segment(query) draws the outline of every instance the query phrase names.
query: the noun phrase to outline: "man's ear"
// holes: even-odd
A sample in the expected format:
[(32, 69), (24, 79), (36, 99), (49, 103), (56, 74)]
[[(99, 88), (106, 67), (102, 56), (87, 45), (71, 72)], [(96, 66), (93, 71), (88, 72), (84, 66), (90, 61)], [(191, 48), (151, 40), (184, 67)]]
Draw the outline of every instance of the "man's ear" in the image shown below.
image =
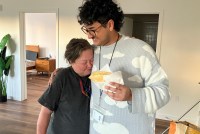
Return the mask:
[(107, 23), (107, 26), (111, 32), (112, 31), (114, 30), (114, 22), (111, 18)]

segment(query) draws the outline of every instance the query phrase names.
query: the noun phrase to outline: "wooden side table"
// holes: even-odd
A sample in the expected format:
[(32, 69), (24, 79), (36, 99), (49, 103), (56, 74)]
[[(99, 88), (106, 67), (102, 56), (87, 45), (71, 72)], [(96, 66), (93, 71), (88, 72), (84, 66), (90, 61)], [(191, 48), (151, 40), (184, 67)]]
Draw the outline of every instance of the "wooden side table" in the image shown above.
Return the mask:
[(41, 73), (46, 72), (50, 75), (52, 71), (53, 72), (55, 69), (55, 64), (56, 60), (54, 59), (36, 59), (36, 68), (37, 72), (43, 72)]

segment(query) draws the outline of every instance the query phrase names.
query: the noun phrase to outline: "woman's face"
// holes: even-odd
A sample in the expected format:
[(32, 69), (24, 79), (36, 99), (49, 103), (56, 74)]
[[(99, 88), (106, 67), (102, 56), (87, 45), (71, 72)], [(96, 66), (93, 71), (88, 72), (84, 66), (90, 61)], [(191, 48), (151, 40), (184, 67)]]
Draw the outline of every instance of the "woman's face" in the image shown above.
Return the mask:
[(72, 67), (77, 74), (79, 74), (79, 76), (83, 76), (81, 77), (89, 75), (91, 73), (93, 65), (93, 59), (94, 61), (93, 55), (94, 57), (93, 50), (89, 49), (84, 51), (83, 51), (80, 56), (80, 57), (76, 59), (74, 63), (70, 64), (72, 65)]

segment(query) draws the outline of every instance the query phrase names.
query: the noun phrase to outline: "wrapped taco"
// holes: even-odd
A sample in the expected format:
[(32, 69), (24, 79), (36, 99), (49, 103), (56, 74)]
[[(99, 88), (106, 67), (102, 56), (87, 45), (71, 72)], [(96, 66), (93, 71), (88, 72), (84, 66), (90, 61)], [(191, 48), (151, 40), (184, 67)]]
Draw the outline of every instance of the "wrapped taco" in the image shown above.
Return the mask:
[(111, 73), (112, 72), (104, 71), (94, 71), (94, 73), (93, 71), (89, 77), (91, 80), (91, 81), (96, 82), (104, 82), (104, 76), (106, 75), (110, 75)]

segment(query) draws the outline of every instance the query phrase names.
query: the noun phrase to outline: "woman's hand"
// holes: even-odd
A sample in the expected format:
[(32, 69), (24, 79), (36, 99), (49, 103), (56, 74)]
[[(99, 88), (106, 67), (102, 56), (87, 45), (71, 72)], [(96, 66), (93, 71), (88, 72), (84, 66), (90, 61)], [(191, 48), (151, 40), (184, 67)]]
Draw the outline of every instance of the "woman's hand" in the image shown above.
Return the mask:
[(56, 69), (52, 72), (48, 82), (49, 87), (51, 85), (57, 73), (58, 72), (64, 68), (58, 68)]

